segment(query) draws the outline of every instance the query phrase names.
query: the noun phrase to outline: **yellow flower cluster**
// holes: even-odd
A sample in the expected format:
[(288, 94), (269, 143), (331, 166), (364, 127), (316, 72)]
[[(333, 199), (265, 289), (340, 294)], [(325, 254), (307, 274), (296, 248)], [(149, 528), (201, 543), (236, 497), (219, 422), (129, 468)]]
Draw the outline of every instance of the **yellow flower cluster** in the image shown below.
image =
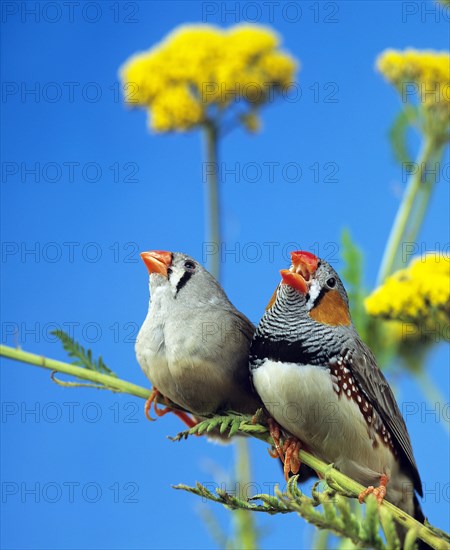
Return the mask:
[[(254, 108), (270, 100), (276, 91), (284, 91), (292, 84), (297, 64), (292, 57), (280, 50), (278, 37), (269, 29), (253, 25), (238, 25), (226, 30), (209, 25), (181, 26), (170, 34), (163, 42), (146, 52), (140, 53), (130, 58), (121, 69), (121, 77), (124, 83), (125, 99), (128, 104), (145, 108), (149, 110), (151, 128), (160, 132), (188, 130), (223, 112), (225, 108), (238, 101), (243, 101)], [(245, 116), (241, 121), (246, 122)]]
[(365, 301), (366, 310), (369, 314), (386, 319), (417, 323), (424, 321), (436, 321), (449, 324), (450, 320), (450, 263), (449, 258), (437, 253), (433, 253), (414, 259), (408, 268), (398, 271), (388, 278), (384, 284), (373, 292)]
[(377, 68), (391, 84), (395, 86), (402, 96), (402, 101), (406, 102), (414, 96), (418, 98), (421, 104), (425, 107), (437, 110), (448, 119), (450, 112), (450, 56), (448, 52), (438, 52), (430, 50), (422, 51), (408, 49), (404, 51), (387, 50), (381, 54), (377, 60)]

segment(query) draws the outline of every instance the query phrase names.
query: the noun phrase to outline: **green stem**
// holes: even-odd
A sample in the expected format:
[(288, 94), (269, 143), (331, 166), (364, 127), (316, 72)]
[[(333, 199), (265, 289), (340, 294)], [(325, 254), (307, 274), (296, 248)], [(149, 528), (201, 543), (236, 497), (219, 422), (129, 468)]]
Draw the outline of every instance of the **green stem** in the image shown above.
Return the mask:
[[(204, 125), (205, 131), (207, 168), (207, 173), (209, 213), (209, 243), (212, 247), (213, 252), (209, 268), (214, 277), (220, 282), (221, 274), (221, 264), (220, 260), (221, 254), (220, 210), (219, 191), (218, 137), (218, 128), (214, 122), (209, 121)], [(242, 510), (235, 512), (236, 534), (236, 540), (238, 547), (244, 550), (255, 550), (257, 546), (257, 534), (253, 518), (249, 512)], [(242, 439), (236, 442), (236, 480), (244, 486), (250, 481), (250, 464), (248, 442)]]
[[(256, 550), (258, 547), (258, 540), (254, 518), (251, 512), (243, 510), (236, 510), (234, 513), (236, 529), (237, 548), (244, 550)], [(251, 479), (250, 466), (250, 460), (248, 442), (243, 438), (237, 438), (236, 443), (236, 479), (242, 488), (246, 488)]]
[[(411, 224), (405, 236), (405, 242), (414, 242), (416, 239), (424, 220), (432, 193), (434, 186), (434, 182), (431, 182), (426, 178), (421, 187), (420, 191), (417, 196), (415, 212), (411, 215)], [(442, 156), (444, 145), (436, 147), (435, 152), (430, 155), (430, 161), (434, 161), (436, 165)]]
[[(447, 402), (446, 398), (442, 394), (439, 389), (434, 383), (426, 370), (427, 369), (421, 369), (413, 372), (416, 377), (422, 392), (425, 397), (430, 405), (434, 405), (438, 403), (440, 408), (445, 406)], [(450, 431), (450, 426), (449, 422), (438, 413), (441, 420), (447, 430)]]
[[(357, 482), (343, 474), (339, 471), (302, 450), (299, 454), (301, 462), (309, 466), (324, 477), (328, 483), (333, 482), (339, 486), (345, 491), (357, 497), (365, 488)], [(383, 500), (383, 506), (387, 508), (398, 523), (407, 529), (413, 528), (417, 530), (418, 537), (429, 544), (434, 548), (445, 548), (442, 540), (438, 537), (427, 527), (386, 500)]]
[[(328, 483), (333, 482), (340, 486), (344, 491), (349, 493), (356, 497), (365, 489), (362, 485), (333, 468), (306, 452), (301, 450), (299, 454), (301, 462), (309, 466), (326, 479)], [(386, 500), (383, 500), (383, 506), (387, 508), (398, 523), (407, 529), (413, 528), (417, 530), (417, 536), (435, 549), (446, 548), (445, 543), (427, 527)]]
[(221, 269), (220, 258), (221, 254), (220, 211), (218, 181), (219, 168), (218, 161), (218, 132), (217, 128), (213, 122), (208, 122), (204, 125), (207, 168), (207, 182), (208, 188), (207, 193), (208, 197), (209, 231), (208, 244), (211, 246), (207, 249), (212, 251), (209, 268), (214, 277), (220, 282)]
[(8, 346), (0, 345), (0, 356), (17, 361), (47, 369), (53, 371), (64, 373), (75, 377), (79, 379), (88, 380), (92, 382), (100, 384), (115, 392), (123, 393), (146, 399), (150, 396), (151, 391), (145, 388), (115, 377), (77, 366), (30, 353), (14, 348)]
[[(50, 370), (64, 373), (80, 379), (87, 380), (101, 384), (113, 391), (132, 395), (146, 400), (150, 394), (149, 390), (118, 378), (80, 367), (27, 352), (7, 346), (0, 345), (0, 356)], [(328, 481), (332, 480), (346, 491), (356, 496), (364, 489), (361, 485), (303, 450), (299, 452), (301, 461), (312, 468)], [(442, 541), (429, 529), (385, 500), (382, 504), (390, 510), (396, 521), (407, 528), (417, 528), (418, 536), (434, 548), (443, 548)], [(269, 434), (255, 433), (257, 426), (252, 423), (252, 418), (249, 417), (249, 432), (243, 431), (272, 444)], [(256, 540), (255, 534), (247, 534), (247, 538), (251, 536)], [(244, 475), (249, 475), (244, 465)], [(255, 546), (241, 546), (245, 548), (255, 548)]]
[[(425, 198), (428, 202), (433, 185), (430, 183), (424, 184), (425, 179), (424, 174), (426, 170), (426, 164), (434, 154), (436, 149), (436, 143), (433, 138), (426, 136), (420, 153), (417, 161), (418, 167), (417, 171), (411, 175), (401, 203), (399, 208), (386, 246), (378, 276), (378, 285), (382, 284), (386, 278), (394, 271), (398, 263), (399, 257), (398, 253), (402, 242), (404, 240), (407, 227), (415, 202), (416, 196), (423, 185), (428, 185), (430, 188)], [(414, 222), (414, 239), (420, 229), (420, 225)], [(426, 211), (421, 214), (422, 219)]]
[[(344, 495), (357, 497), (365, 488), (360, 484), (325, 462), (313, 456), (306, 451), (300, 450), (299, 455), (300, 461), (313, 469), (326, 481), (328, 485), (339, 493)], [(383, 500), (382, 506), (389, 511), (396, 522), (408, 530), (413, 528), (416, 532), (418, 537), (435, 549), (448, 549), (448, 544), (444, 538), (438, 535), (431, 529), (386, 500)], [(254, 416), (235, 416), (240, 419), (240, 424), (238, 432), (244, 434), (254, 437), (273, 446), (273, 441), (268, 432), (268, 428), (262, 425), (254, 423)], [(206, 428), (209, 423), (213, 424), (214, 428), (219, 428), (215, 422), (216, 419), (205, 420), (187, 432), (181, 432), (176, 439), (185, 439), (186, 435), (192, 435), (195, 433), (205, 433), (199, 428)], [(196, 491), (184, 486), (176, 487), (194, 492)], [(217, 496), (212, 500), (219, 501), (221, 497)], [(248, 511), (249, 503), (245, 503)], [(265, 510), (261, 508), (257, 510), (264, 512)]]

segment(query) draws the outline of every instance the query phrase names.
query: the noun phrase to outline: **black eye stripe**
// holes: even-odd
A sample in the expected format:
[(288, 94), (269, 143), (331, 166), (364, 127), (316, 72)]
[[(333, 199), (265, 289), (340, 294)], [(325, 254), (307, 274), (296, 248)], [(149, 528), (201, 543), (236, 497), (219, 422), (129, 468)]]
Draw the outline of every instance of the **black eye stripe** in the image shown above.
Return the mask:
[[(314, 307), (317, 307), (325, 295), (327, 291), (328, 290), (324, 287), (323, 286), (320, 290), (320, 291), (314, 302)], [(309, 300), (309, 296), (308, 294), (308, 298)]]
[(178, 282), (176, 288), (176, 294), (180, 293), (179, 292), (186, 284), (191, 277), (193, 273), (189, 271), (185, 271), (184, 273)]

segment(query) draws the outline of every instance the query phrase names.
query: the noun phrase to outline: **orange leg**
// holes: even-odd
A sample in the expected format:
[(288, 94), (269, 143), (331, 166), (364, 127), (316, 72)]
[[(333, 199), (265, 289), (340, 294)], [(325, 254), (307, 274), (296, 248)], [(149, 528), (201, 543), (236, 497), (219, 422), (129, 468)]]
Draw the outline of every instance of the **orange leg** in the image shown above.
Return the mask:
[(291, 473), (295, 475), (299, 472), (301, 464), (299, 457), (299, 452), (301, 448), (301, 444), (299, 440), (291, 437), (285, 441), (283, 448), (284, 453), (285, 451), (284, 472), (286, 482), (289, 478), (289, 474)]
[(152, 421), (156, 420), (150, 416), (150, 410), (153, 403), (153, 408), (155, 413), (159, 418), (170, 412), (175, 412), (170, 406), (166, 406), (162, 409), (160, 409), (157, 400), (158, 396), (163, 396), (167, 403), (167, 399), (154, 387), (150, 395), (145, 404), (144, 412), (148, 420)]
[(153, 388), (151, 393), (145, 404), (144, 411), (146, 416), (148, 420), (152, 421), (156, 420), (150, 416), (150, 411), (152, 404), (155, 400), (158, 395), (160, 395), (159, 391), (155, 388)]
[(173, 409), (171, 409), (174, 414), (179, 418), (190, 428), (198, 424), (198, 421), (191, 417), (186, 413), (184, 411), (180, 411)]
[[(198, 422), (190, 417), (186, 412), (174, 409), (167, 405), (162, 409), (160, 409), (156, 400), (159, 396), (163, 395), (154, 387), (150, 395), (145, 404), (145, 409), (144, 407), (145, 414), (148, 420), (152, 421), (156, 420), (150, 416), (150, 411), (152, 403), (155, 414), (159, 417), (161, 417), (171, 412), (172, 412), (186, 424), (190, 428), (196, 425)], [(167, 398), (163, 397), (166, 401), (167, 403)]]
[(281, 433), (279, 425), (271, 418), (268, 419), (269, 432), (271, 436), (274, 443), (274, 450), (269, 450), (269, 454), (274, 458), (280, 458), (284, 464), (284, 453), (281, 447), (280, 442)]
[(296, 474), (299, 472), (301, 464), (299, 457), (299, 452), (301, 448), (301, 444), (299, 440), (293, 437), (290, 437), (284, 441), (283, 448), (280, 444), (281, 432), (279, 425), (271, 418), (268, 419), (269, 431), (274, 443), (274, 449), (268, 451), (272, 458), (279, 458), (284, 465), (283, 469), (284, 471), (285, 479), (288, 480), (290, 473)]
[(358, 499), (360, 503), (363, 503), (365, 499), (369, 494), (373, 494), (377, 500), (380, 506), (387, 492), (386, 487), (389, 481), (389, 477), (383, 473), (380, 478), (380, 484), (378, 487), (370, 486), (360, 493)]
[[(161, 417), (169, 413), (175, 411), (170, 406), (166, 406), (162, 409), (159, 408), (159, 405), (155, 398), (153, 405), (154, 403), (154, 410), (155, 414), (159, 417)], [(161, 395), (159, 392), (157, 394)], [(166, 397), (164, 399), (167, 401)]]

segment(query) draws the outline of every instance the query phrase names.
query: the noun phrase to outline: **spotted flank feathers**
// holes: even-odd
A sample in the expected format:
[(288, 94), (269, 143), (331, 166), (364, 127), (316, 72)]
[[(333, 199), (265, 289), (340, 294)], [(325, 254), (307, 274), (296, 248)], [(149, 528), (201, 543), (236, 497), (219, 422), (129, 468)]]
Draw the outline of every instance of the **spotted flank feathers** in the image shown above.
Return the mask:
[[(330, 373), (334, 391), (339, 395), (355, 402), (364, 418), (369, 428), (373, 428), (375, 432), (379, 435), (381, 441), (392, 450), (393, 454), (397, 456), (397, 451), (390, 433), (367, 397), (360, 388), (350, 369), (347, 365), (351, 366), (353, 362), (351, 351), (347, 350), (344, 353), (334, 358), (330, 362)], [(374, 448), (378, 447), (378, 442), (376, 438), (372, 438)]]

